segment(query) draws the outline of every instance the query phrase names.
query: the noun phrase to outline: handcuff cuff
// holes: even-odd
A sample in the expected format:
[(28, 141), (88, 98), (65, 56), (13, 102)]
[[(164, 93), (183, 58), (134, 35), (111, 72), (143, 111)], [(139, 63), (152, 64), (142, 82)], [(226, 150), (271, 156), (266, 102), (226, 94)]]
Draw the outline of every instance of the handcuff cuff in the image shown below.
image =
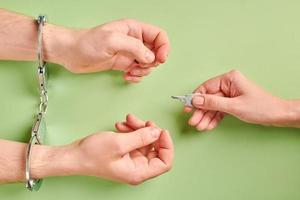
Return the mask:
[(43, 28), (46, 21), (46, 16), (40, 15), (37, 19), (38, 28), (37, 41), (38, 39), (37, 50), (38, 68), (37, 72), (39, 85), (40, 97), (39, 110), (33, 125), (31, 133), (31, 137), (28, 144), (26, 154), (26, 163), (25, 170), (26, 184), (26, 188), (31, 191), (38, 191), (41, 186), (43, 179), (36, 179), (32, 178), (30, 169), (31, 167), (31, 160), (32, 150), (34, 145), (42, 145), (44, 142), (44, 137), (46, 132), (45, 115), (47, 111), (48, 103), (48, 97), (46, 85), (46, 80), (47, 76), (46, 69), (46, 63), (43, 56), (43, 44), (42, 40), (43, 36)]

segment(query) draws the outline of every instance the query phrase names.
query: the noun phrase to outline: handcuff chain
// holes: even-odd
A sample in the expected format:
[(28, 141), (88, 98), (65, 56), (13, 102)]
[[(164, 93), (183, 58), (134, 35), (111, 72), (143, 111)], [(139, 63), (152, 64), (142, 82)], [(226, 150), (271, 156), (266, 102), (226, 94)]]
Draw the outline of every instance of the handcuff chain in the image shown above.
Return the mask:
[(40, 145), (43, 143), (43, 135), (41, 135), (40, 131), (44, 119), (45, 113), (47, 112), (48, 102), (48, 97), (46, 85), (46, 63), (43, 56), (43, 44), (42, 40), (43, 36), (43, 28), (46, 21), (46, 16), (40, 15), (37, 20), (38, 28), (38, 43), (37, 50), (38, 68), (37, 72), (39, 84), (40, 98), (39, 110), (35, 121), (33, 125), (31, 133), (31, 137), (27, 148), (26, 157), (26, 167), (25, 171), (26, 183), (26, 188), (31, 191), (38, 191), (42, 183), (42, 179), (35, 179), (31, 177), (30, 168), (30, 161), (32, 152), (32, 148), (35, 144)]

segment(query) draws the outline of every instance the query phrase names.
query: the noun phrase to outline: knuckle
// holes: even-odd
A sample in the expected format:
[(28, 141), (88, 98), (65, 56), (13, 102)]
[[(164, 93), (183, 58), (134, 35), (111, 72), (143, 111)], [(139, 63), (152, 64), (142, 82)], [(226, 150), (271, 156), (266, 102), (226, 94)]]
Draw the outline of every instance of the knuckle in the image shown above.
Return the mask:
[(237, 77), (241, 75), (241, 72), (238, 70), (234, 69), (230, 71), (229, 74), (235, 77)]
[(105, 131), (100, 133), (103, 135), (105, 135), (106, 139), (110, 141), (114, 141), (114, 139), (116, 136), (116, 134), (114, 132), (110, 131)]
[(107, 31), (104, 37), (104, 40), (109, 43), (115, 42), (117, 38), (118, 40), (119, 37), (119, 33), (112, 31)]
[(122, 19), (122, 21), (128, 24), (136, 24), (137, 22), (137, 20), (129, 18), (126, 18)]
[(216, 99), (209, 97), (211, 96), (208, 96), (206, 97), (204, 102), (206, 107), (210, 108), (214, 108), (218, 107), (218, 102), (214, 100)]
[(134, 42), (135, 46), (139, 48), (141, 50), (144, 45), (143, 44), (141, 40), (136, 39)]
[(168, 172), (172, 169), (172, 163), (168, 163), (170, 164), (166, 164), (166, 168), (165, 171)]
[(102, 41), (106, 44), (113, 44), (117, 41), (115, 40), (118, 40), (120, 34), (114, 31), (108, 30), (104, 31), (103, 32), (103, 33), (101, 37)]

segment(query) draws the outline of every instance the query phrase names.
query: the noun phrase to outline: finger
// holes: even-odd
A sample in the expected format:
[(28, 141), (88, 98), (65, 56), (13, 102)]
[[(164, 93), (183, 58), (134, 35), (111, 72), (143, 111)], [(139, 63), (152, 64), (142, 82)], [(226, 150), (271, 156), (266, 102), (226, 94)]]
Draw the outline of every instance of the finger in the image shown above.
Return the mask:
[[(170, 49), (170, 48), (169, 44), (167, 44), (160, 46), (157, 50), (156, 54), (156, 58), (158, 61), (158, 62), (162, 63), (166, 62)], [(161, 42), (156, 42), (159, 43)]]
[(126, 117), (126, 124), (130, 127), (132, 128), (130, 129), (136, 130), (142, 128), (144, 128), (146, 124), (143, 120), (141, 120), (134, 115), (132, 114), (128, 114)]
[(155, 127), (159, 128), (155, 123), (151, 121), (147, 121), (146, 123), (146, 127)]
[(222, 91), (219, 90), (222, 88), (221, 85), (222, 75), (221, 75), (209, 79), (202, 83), (194, 92), (195, 93), (210, 94), (214, 94)]
[(174, 153), (172, 140), (168, 131), (163, 131), (159, 140), (159, 149), (156, 151), (158, 152), (157, 157), (153, 157), (153, 158), (149, 160), (149, 172), (150, 177), (154, 177), (159, 175), (171, 169), (173, 160)]
[(158, 65), (162, 63), (159, 63), (156, 61), (152, 63), (146, 63), (148, 64), (142, 63), (138, 63), (136, 60), (132, 62), (126, 70), (126, 72), (131, 71), (131, 69), (136, 68), (134, 67), (147, 68), (154, 68), (158, 66)]
[(117, 136), (117, 140), (119, 144), (120, 148), (120, 152), (121, 154), (125, 154), (132, 151), (148, 145), (151, 144), (157, 140), (158, 140), (161, 134), (161, 132), (159, 129), (152, 127), (145, 127), (147, 128), (142, 128), (133, 132), (125, 134), (118, 134)]
[(170, 135), (168, 131), (167, 130), (163, 130), (161, 136), (160, 134), (159, 143), (158, 155), (161, 160), (167, 165), (168, 165), (172, 164), (173, 158), (173, 143)]
[(207, 128), (207, 130), (211, 130), (217, 127), (217, 125), (221, 122), (224, 117), (224, 113), (218, 112), (214, 118), (212, 119)]
[(141, 23), (143, 36), (143, 40), (147, 43), (153, 46), (156, 51), (156, 60), (161, 63), (165, 62), (167, 58), (168, 54), (170, 50), (170, 44), (168, 36), (166, 32), (160, 28), (149, 24), (143, 23)]
[(117, 122), (115, 125), (116, 129), (120, 132), (121, 132), (125, 133), (135, 131), (133, 129), (126, 125), (126, 123), (122, 122)]
[(206, 130), (209, 124), (213, 118), (214, 118), (217, 113), (218, 112), (212, 111), (208, 111), (208, 113), (207, 111), (201, 120), (196, 127), (197, 130), (200, 131)]
[(128, 67), (123, 71), (127, 73), (128, 72), (137, 67), (140, 67), (140, 64), (135, 60), (133, 61), (132, 62), (129, 66), (130, 67)]
[(204, 94), (202, 95), (198, 95), (194, 96), (192, 100), (192, 104), (197, 108), (201, 109), (217, 111), (234, 114), (234, 110), (238, 103), (235, 98), (221, 97), (217, 95), (212, 95)]
[[(152, 51), (156, 50), (155, 49), (153, 45), (154, 44), (150, 44), (146, 42), (144, 42), (144, 45), (149, 49)], [(138, 38), (142, 40), (143, 40), (142, 36), (141, 38)]]
[(191, 112), (193, 109), (191, 107), (185, 106), (183, 111), (187, 113)]
[[(245, 80), (244, 76), (239, 72), (235, 70), (233, 70), (231, 71), (211, 78), (203, 83), (196, 89), (198, 91), (203, 90), (205, 91), (200, 93), (213, 94), (215, 94), (219, 92), (222, 92), (226, 96), (230, 96), (230, 91), (232, 86), (236, 81), (237, 80)], [(238, 81), (239, 83), (239, 85), (242, 85), (246, 82), (244, 81)]]
[(146, 156), (149, 152), (150, 150), (151, 152), (151, 149), (155, 146), (153, 145), (157, 142), (155, 142), (151, 144), (143, 147), (138, 150), (142, 153), (142, 154)]
[(131, 158), (138, 157), (144, 157), (144, 155), (138, 150), (134, 150), (129, 153)]
[(147, 156), (148, 160), (150, 160), (156, 157), (157, 157), (157, 152), (155, 151), (150, 151)]
[(131, 152), (130, 151), (130, 155), (131, 159), (135, 162), (135, 164), (139, 166), (140, 165), (145, 165), (143, 164), (148, 163), (148, 161), (147, 157), (144, 156), (143, 153), (142, 154), (139, 150), (135, 150)]
[(155, 62), (148, 64), (139, 64), (139, 67), (144, 68), (154, 68), (161, 64), (162, 63), (160, 63), (156, 61)]
[(190, 124), (188, 125), (195, 126), (200, 122), (200, 121), (204, 115), (204, 114), (206, 111), (198, 109), (196, 110), (195, 110), (188, 122)]
[(142, 41), (133, 37), (128, 36), (124, 34), (119, 33), (115, 33), (112, 37), (111, 42), (109, 42), (111, 50), (111, 54), (115, 55), (116, 53), (121, 52), (125, 52), (129, 53), (140, 63), (151, 63), (155, 60), (155, 56), (153, 52), (144, 45)]
[(129, 73), (130, 75), (135, 76), (141, 77), (144, 76), (149, 75), (151, 72), (151, 68), (146, 68), (136, 67), (132, 69), (129, 71)]
[(126, 73), (125, 75), (124, 73), (124, 79), (129, 82), (132, 83), (139, 83), (142, 79), (142, 77), (132, 76)]
[[(142, 120), (141, 120), (132, 114), (128, 114), (126, 117), (126, 125), (130, 127), (131, 129), (136, 130), (142, 128), (147, 127), (147, 123), (146, 123)], [(147, 155), (150, 150), (152, 147), (152, 145), (148, 145), (148, 146), (141, 148), (140, 149), (141, 153), (143, 153), (143, 155)]]
[[(200, 86), (193, 91), (193, 93), (198, 95), (199, 93), (199, 95), (207, 93), (206, 92), (206, 90), (202, 85)], [(193, 108), (186, 106), (184, 108), (184, 112), (188, 112), (187, 113), (192, 111), (193, 109)], [(221, 96), (224, 96), (222, 92), (218, 92), (213, 95)]]
[[(143, 152), (147, 154), (151, 151), (154, 150), (157, 145), (158, 141), (154, 142), (153, 144), (149, 145), (146, 147), (145, 147)], [(160, 129), (155, 123), (151, 121), (147, 121), (146, 123), (146, 127), (155, 127), (159, 129)]]

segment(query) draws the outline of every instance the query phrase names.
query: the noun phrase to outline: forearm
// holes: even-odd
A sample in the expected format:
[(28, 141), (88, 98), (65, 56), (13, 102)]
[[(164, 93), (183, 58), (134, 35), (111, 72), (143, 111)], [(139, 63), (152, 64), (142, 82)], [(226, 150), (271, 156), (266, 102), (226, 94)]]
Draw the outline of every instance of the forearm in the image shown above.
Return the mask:
[[(33, 178), (42, 178), (52, 176), (60, 176), (75, 175), (79, 170), (79, 161), (75, 157), (73, 146), (71, 145), (60, 147), (52, 147), (41, 145), (35, 145), (32, 150), (31, 167), (31, 174)], [(0, 154), (0, 183), (21, 182), (25, 181), (25, 159), (27, 144), (23, 143), (16, 142), (4, 140), (0, 140), (1, 151)]]
[[(0, 60), (21, 60), (32, 61), (37, 59), (36, 50), (37, 52), (37, 23), (33, 18), (19, 14), (10, 12), (0, 8)], [(46, 23), (44, 28), (43, 39), (44, 49), (43, 47), (44, 59), (47, 61), (56, 63), (63, 64), (63, 58), (67, 53), (70, 49), (69, 48), (73, 40), (73, 36), (72, 29), (68, 29), (54, 25)]]

